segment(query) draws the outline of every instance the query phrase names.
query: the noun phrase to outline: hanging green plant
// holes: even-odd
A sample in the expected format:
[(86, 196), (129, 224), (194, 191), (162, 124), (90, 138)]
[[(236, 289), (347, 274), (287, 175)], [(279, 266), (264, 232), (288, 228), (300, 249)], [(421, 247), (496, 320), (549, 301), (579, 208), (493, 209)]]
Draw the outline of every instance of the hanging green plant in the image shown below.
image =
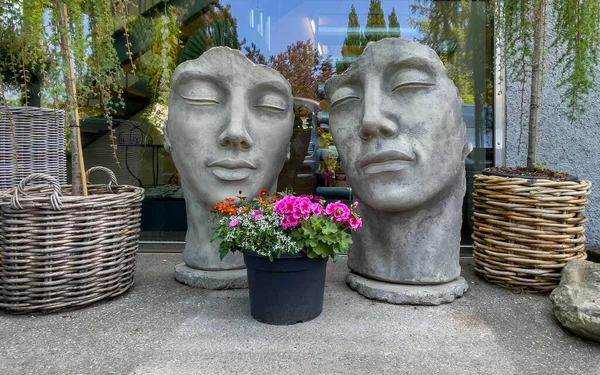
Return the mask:
[(166, 13), (155, 19), (154, 26), (154, 37), (152, 45), (152, 59), (150, 65), (146, 70), (149, 77), (152, 90), (152, 98), (151, 103), (144, 116), (147, 122), (162, 133), (168, 116), (168, 98), (169, 98), (171, 78), (177, 65), (177, 60), (181, 50), (179, 37), (180, 33), (176, 9), (170, 7)]
[[(2, 13), (0, 20), (0, 49), (10, 55), (3, 55), (0, 61), (0, 89), (21, 91), (27, 106), (29, 93), (28, 87), (33, 77), (39, 76), (43, 83), (40, 96), (44, 106), (66, 110), (69, 119), (73, 165), (72, 171), (73, 192), (79, 195), (86, 195), (86, 183), (82, 171), (84, 167), (80, 139), (78, 108), (87, 104), (90, 99), (96, 99), (108, 122), (113, 154), (116, 158), (116, 147), (112, 118), (117, 107), (122, 105), (121, 93), (124, 73), (114, 47), (113, 34), (117, 31), (115, 20), (122, 21), (129, 48), (127, 21), (127, 0), (3, 0), (0, 6)], [(129, 59), (131, 60), (131, 51), (128, 47)], [(2, 105), (8, 105), (4, 99)]]
[[(597, 88), (597, 67), (600, 62), (600, 2), (596, 0), (494, 0), (492, 4), (495, 13), (496, 37), (496, 44), (503, 53), (502, 64), (509, 67), (513, 74), (513, 80), (521, 83), (522, 101), (521, 115), (529, 103), (529, 130), (527, 168), (530, 172), (535, 172), (539, 115), (546, 55), (552, 50), (558, 57), (556, 65), (562, 67), (562, 78), (556, 89), (562, 90), (562, 97), (567, 104), (566, 117), (573, 122), (578, 114), (586, 110), (587, 104), (587, 97), (593, 89)], [(546, 31), (549, 18), (555, 19), (553, 40), (547, 41)]]

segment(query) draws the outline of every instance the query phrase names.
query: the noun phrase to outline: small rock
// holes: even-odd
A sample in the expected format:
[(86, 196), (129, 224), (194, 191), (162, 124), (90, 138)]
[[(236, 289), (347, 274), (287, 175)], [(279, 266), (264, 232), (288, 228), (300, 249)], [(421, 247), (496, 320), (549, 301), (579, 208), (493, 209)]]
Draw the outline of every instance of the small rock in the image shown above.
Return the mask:
[(569, 262), (563, 269), (559, 286), (551, 293), (550, 298), (553, 304), (553, 310), (555, 315), (561, 324), (568, 330), (575, 334), (600, 343), (600, 264), (584, 260), (574, 260)]

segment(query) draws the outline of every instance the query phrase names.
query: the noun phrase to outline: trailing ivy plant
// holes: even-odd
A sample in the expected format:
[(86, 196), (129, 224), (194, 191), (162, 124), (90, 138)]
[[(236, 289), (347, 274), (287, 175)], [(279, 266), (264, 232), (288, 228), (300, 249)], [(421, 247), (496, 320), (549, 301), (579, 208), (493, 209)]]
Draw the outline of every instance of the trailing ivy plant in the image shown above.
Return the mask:
[(171, 6), (167, 12), (154, 19), (153, 26), (152, 59), (149, 65), (144, 67), (145, 73), (149, 80), (152, 91), (152, 98), (150, 107), (145, 117), (148, 122), (162, 133), (168, 116), (168, 100), (170, 92), (171, 78), (177, 66), (177, 62), (181, 51), (179, 35), (180, 37), (180, 32), (178, 20), (178, 9)]
[(79, 128), (79, 108), (86, 106), (90, 99), (96, 99), (108, 122), (113, 154), (116, 159), (116, 147), (112, 118), (118, 106), (122, 105), (121, 94), (124, 73), (114, 47), (113, 35), (118, 30), (117, 23), (122, 22), (131, 61), (127, 23), (128, 0), (0, 0), (0, 49), (3, 53), (0, 59), (0, 88), (4, 99), (6, 89), (21, 92), (24, 104), (29, 105), (30, 93), (29, 87), (33, 77), (38, 77), (43, 83), (40, 95), (44, 106), (66, 110), (69, 119), (73, 165), (72, 172), (73, 194), (85, 195), (87, 191), (84, 170)]
[[(593, 89), (597, 87), (597, 71), (600, 49), (600, 2), (596, 0), (493, 0), (497, 32), (497, 44), (502, 48), (504, 59), (503, 63), (509, 66), (517, 79), (522, 85), (522, 109), (525, 103), (525, 84), (530, 80), (529, 119), (529, 131), (527, 165), (527, 170), (535, 170), (540, 102), (543, 83), (544, 63), (544, 56), (551, 51), (558, 55), (558, 66), (563, 67), (562, 78), (558, 87), (568, 105), (568, 110), (565, 114), (570, 121), (574, 121), (577, 114), (585, 110), (588, 96)], [(546, 33), (548, 17), (554, 17), (556, 21), (554, 26), (555, 39), (547, 42)]]

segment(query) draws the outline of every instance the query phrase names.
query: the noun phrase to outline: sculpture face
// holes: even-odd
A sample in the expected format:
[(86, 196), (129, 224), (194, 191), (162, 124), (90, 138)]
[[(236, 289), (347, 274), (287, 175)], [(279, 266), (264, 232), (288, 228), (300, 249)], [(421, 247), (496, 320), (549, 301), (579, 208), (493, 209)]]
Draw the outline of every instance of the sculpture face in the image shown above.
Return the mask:
[(175, 70), (169, 104), (169, 117), (167, 125), (168, 143), (187, 194), (186, 199), (195, 199), (209, 208), (223, 198), (236, 196), (240, 190), (247, 196), (254, 196), (262, 189), (273, 189), (283, 165), (289, 155), (289, 142), (293, 129), (293, 99), (289, 83), (273, 69), (250, 62), (241, 52), (224, 47), (217, 47), (206, 52), (199, 58), (182, 64)]
[(418, 43), (404, 39), (394, 38), (371, 43), (348, 71), (329, 80), (324, 89), (330, 105), (330, 127), (341, 159), (342, 165), (355, 194), (364, 203), (378, 210), (392, 212), (405, 211), (421, 206), (455, 183), (457, 173), (464, 167), (465, 127), (462, 121), (462, 101), (454, 84), (446, 76), (443, 64), (433, 50)]

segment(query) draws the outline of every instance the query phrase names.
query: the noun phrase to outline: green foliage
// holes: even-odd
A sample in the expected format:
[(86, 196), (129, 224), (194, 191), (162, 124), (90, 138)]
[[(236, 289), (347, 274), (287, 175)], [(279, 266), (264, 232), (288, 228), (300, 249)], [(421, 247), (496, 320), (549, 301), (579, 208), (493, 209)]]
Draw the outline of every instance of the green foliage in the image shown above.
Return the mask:
[(291, 238), (294, 239), (305, 252), (309, 258), (322, 258), (331, 257), (334, 261), (338, 255), (346, 252), (352, 244), (352, 240), (351, 235), (343, 230), (338, 223), (329, 219), (327, 216), (315, 216), (310, 216), (310, 220), (302, 222), (300, 226), (295, 230), (291, 232)]
[[(112, 116), (115, 112), (115, 102), (119, 104), (124, 74), (114, 47), (114, 34), (115, 18), (125, 20), (124, 14), (127, 1), (99, 0), (63, 0), (59, 1), (37, 0), (3, 0), (0, 4), (2, 10), (0, 40), (0, 47), (5, 54), (0, 59), (2, 78), (6, 85), (20, 90), (26, 98), (30, 90), (30, 84), (34, 81), (41, 81), (45, 106), (66, 110), (69, 116), (88, 103), (88, 99), (97, 99), (108, 122), (111, 136), (113, 151), (116, 147), (112, 122)], [(74, 74), (70, 72), (69, 61), (72, 57), (74, 61)], [(76, 95), (71, 94), (71, 84), (72, 80), (76, 88)], [(66, 5), (66, 18), (61, 12)], [(8, 26), (13, 28), (12, 32), (5, 31)], [(86, 14), (89, 21), (87, 26), (85, 22)]]
[(535, 162), (534, 164), (534, 168), (539, 171), (542, 172), (546, 170), (547, 168), (547, 162), (545, 161), (543, 162)]
[[(89, 11), (89, 17), (91, 30), (90, 36), (92, 52), (87, 61), (88, 68), (87, 85), (90, 89), (89, 91), (83, 89), (86, 85), (77, 85), (80, 89), (80, 102), (91, 96), (98, 98), (108, 124), (109, 134), (114, 157), (119, 165), (116, 153), (117, 148), (115, 132), (112, 123), (112, 117), (116, 110), (113, 104), (114, 97), (120, 108), (124, 106), (121, 96), (123, 89), (124, 74), (116, 51), (114, 47), (113, 30), (114, 24), (113, 13), (118, 9), (113, 9), (109, 0), (98, 1), (90, 0), (86, 7)], [(95, 82), (95, 87), (91, 85)]]
[(568, 114), (569, 120), (574, 120), (576, 112), (584, 112), (587, 103), (586, 98), (597, 86), (596, 80), (597, 69), (599, 60), (600, 38), (600, 3), (596, 0), (565, 0), (561, 1), (555, 0), (553, 4), (557, 19), (556, 26), (556, 37), (552, 44), (552, 47), (564, 46), (565, 52), (560, 55), (558, 64), (565, 64), (562, 74), (563, 78), (558, 87), (564, 88), (564, 95), (568, 100), (568, 105), (571, 110)]
[(369, 42), (374, 42), (389, 37), (401, 37), (400, 25), (394, 7), (388, 17), (389, 23), (389, 29), (386, 23), (385, 16), (381, 0), (371, 0), (367, 20), (367, 24), (363, 33), (361, 30), (358, 15), (354, 5), (351, 6), (351, 10), (349, 16), (347, 36), (342, 47), (342, 59), (336, 61), (336, 72), (340, 73), (348, 69), (351, 64), (361, 55)]
[(401, 26), (398, 20), (395, 8), (392, 8), (392, 11), (388, 17), (388, 23), (389, 31), (388, 36), (391, 37), (401, 37)]
[(149, 71), (153, 93), (153, 102), (158, 103), (167, 104), (169, 95), (171, 78), (177, 65), (177, 58), (180, 52), (179, 41), (180, 32), (176, 15), (172, 10), (167, 13), (160, 16), (156, 19), (154, 30), (154, 39), (152, 47), (152, 60), (150, 64)]
[[(87, 51), (86, 52), (87, 45), (85, 37), (84, 14), (83, 4), (84, 0), (64, 0), (69, 10), (71, 40), (75, 64), (78, 76), (83, 76), (84, 74), (86, 57)], [(80, 80), (78, 90), (81, 91), (82, 87)]]
[(336, 62), (336, 72), (344, 72), (362, 53), (365, 47), (364, 36), (361, 31), (357, 12), (355, 6), (352, 5), (349, 15), (347, 36), (344, 41), (341, 52), (343, 59)]
[[(524, 86), (527, 78), (530, 74), (530, 69), (526, 68), (531, 65), (533, 36), (533, 32), (535, 28), (533, 17), (529, 16), (533, 13), (533, 2), (529, 0), (506, 0), (503, 4), (494, 1), (494, 17), (496, 21), (497, 29), (501, 32), (497, 34), (496, 43), (503, 51), (502, 58), (504, 64), (508, 63), (513, 80), (520, 82)], [(507, 56), (511, 57), (507, 62)]]
[(369, 10), (367, 23), (364, 34), (365, 40), (365, 47), (367, 42), (374, 42), (382, 39), (388, 36), (388, 32), (385, 19), (384, 12), (382, 7), (381, 0), (371, 0)]
[(217, 19), (205, 28), (198, 30), (187, 42), (181, 54), (180, 62), (196, 59), (209, 49), (216, 46), (227, 46), (233, 49), (241, 49), (243, 43), (240, 42), (237, 31), (237, 20), (226, 9), (222, 19)]
[(138, 49), (142, 54), (151, 49), (152, 49), (155, 34), (154, 32), (158, 18), (159, 17), (154, 17), (136, 16), (130, 20), (130, 31), (133, 45), (134, 43)]
[(217, 224), (211, 241), (220, 240), (219, 251), (222, 259), (231, 251), (249, 251), (272, 259), (287, 254), (294, 254), (302, 251), (310, 258), (324, 258), (331, 257), (334, 261), (338, 255), (347, 251), (352, 244), (350, 229), (356, 230), (363, 224), (355, 210), (358, 204), (354, 204), (349, 207), (339, 202), (327, 204), (322, 198), (307, 196), (295, 197), (292, 192), (287, 191), (270, 198), (264, 190), (257, 199), (246, 201), (244, 197), (228, 198), (216, 204), (213, 211), (216, 215)]
[(218, 203), (212, 211), (216, 214), (217, 224), (211, 241), (220, 240), (219, 249), (221, 261), (229, 252), (242, 251), (250, 251), (269, 258), (280, 257), (285, 254), (296, 254), (302, 250), (298, 243), (292, 240), (281, 225), (281, 216), (275, 213), (273, 204), (275, 200), (274, 196), (270, 198), (262, 194), (258, 199), (247, 200), (243, 197), (236, 197), (239, 207), (235, 206), (233, 198)]
[(23, 31), (21, 35), (25, 40), (25, 45), (26, 49), (23, 56), (26, 61), (43, 65), (45, 61), (47, 40), (45, 33), (44, 10), (48, 8), (45, 0), (23, 0), (23, 14), (20, 23)]
[(556, 18), (555, 30), (556, 36), (554, 40), (542, 46), (545, 55), (550, 52), (558, 53), (557, 65), (563, 67), (562, 78), (558, 86), (562, 91), (563, 97), (568, 103), (569, 110), (566, 114), (570, 120), (574, 120), (577, 112), (585, 111), (586, 98), (596, 86), (596, 69), (599, 63), (600, 35), (600, 2), (592, 0), (506, 0), (502, 1), (494, 0), (495, 16), (501, 35), (497, 41), (506, 57), (503, 63), (507, 65), (513, 73), (513, 78), (524, 84), (531, 76), (531, 70), (534, 41), (535, 19), (533, 15), (540, 1), (545, 1), (546, 6), (552, 9)]
[(294, 108), (294, 129), (303, 129), (304, 122), (303, 122), (300, 111), (300, 108)]
[(256, 64), (268, 65), (267, 64), (267, 59), (254, 42), (252, 42), (250, 46), (245, 46), (244, 49), (246, 57), (250, 60)]
[[(537, 121), (539, 110), (539, 103), (525, 103), (525, 97), (540, 97), (543, 83), (531, 89), (533, 92), (526, 93), (525, 85), (529, 80), (543, 82), (545, 55), (552, 54), (558, 57), (555, 66), (562, 67), (562, 78), (557, 87), (568, 106), (565, 116), (573, 122), (578, 114), (586, 110), (587, 98), (593, 89), (597, 88), (597, 67), (599, 63), (600, 37), (600, 3), (596, 0), (493, 0), (497, 30), (496, 44), (503, 50), (502, 64), (509, 67), (512, 72), (512, 78), (521, 83), (522, 99), (521, 114), (526, 106), (530, 108), (530, 119), (534, 119), (530, 125), (530, 129), (537, 129)], [(535, 66), (534, 61), (536, 20), (541, 8), (554, 11), (544, 18), (539, 48), (541, 52), (541, 62), (538, 70)], [(556, 19), (554, 30), (556, 37), (551, 41), (546, 41), (545, 34), (547, 19)], [(528, 164), (531, 169), (535, 163), (535, 146), (528, 151)], [(537, 145), (537, 131), (530, 131), (528, 144), (533, 146)]]
[[(473, 75), (474, 57), (474, 46), (483, 43), (474, 39), (486, 36), (471, 31), (472, 21), (474, 13), (474, 7), (481, 4), (474, 4), (469, 0), (442, 2), (430, 0), (415, 0), (411, 5), (411, 12), (419, 17), (409, 19), (409, 23), (422, 35), (418, 40), (436, 51), (446, 68), (446, 74), (457, 86), (464, 103), (469, 104), (475, 104), (475, 88)], [(491, 90), (484, 99), (489, 106), (493, 99)], [(488, 82), (487, 86), (493, 87), (492, 83)]]

